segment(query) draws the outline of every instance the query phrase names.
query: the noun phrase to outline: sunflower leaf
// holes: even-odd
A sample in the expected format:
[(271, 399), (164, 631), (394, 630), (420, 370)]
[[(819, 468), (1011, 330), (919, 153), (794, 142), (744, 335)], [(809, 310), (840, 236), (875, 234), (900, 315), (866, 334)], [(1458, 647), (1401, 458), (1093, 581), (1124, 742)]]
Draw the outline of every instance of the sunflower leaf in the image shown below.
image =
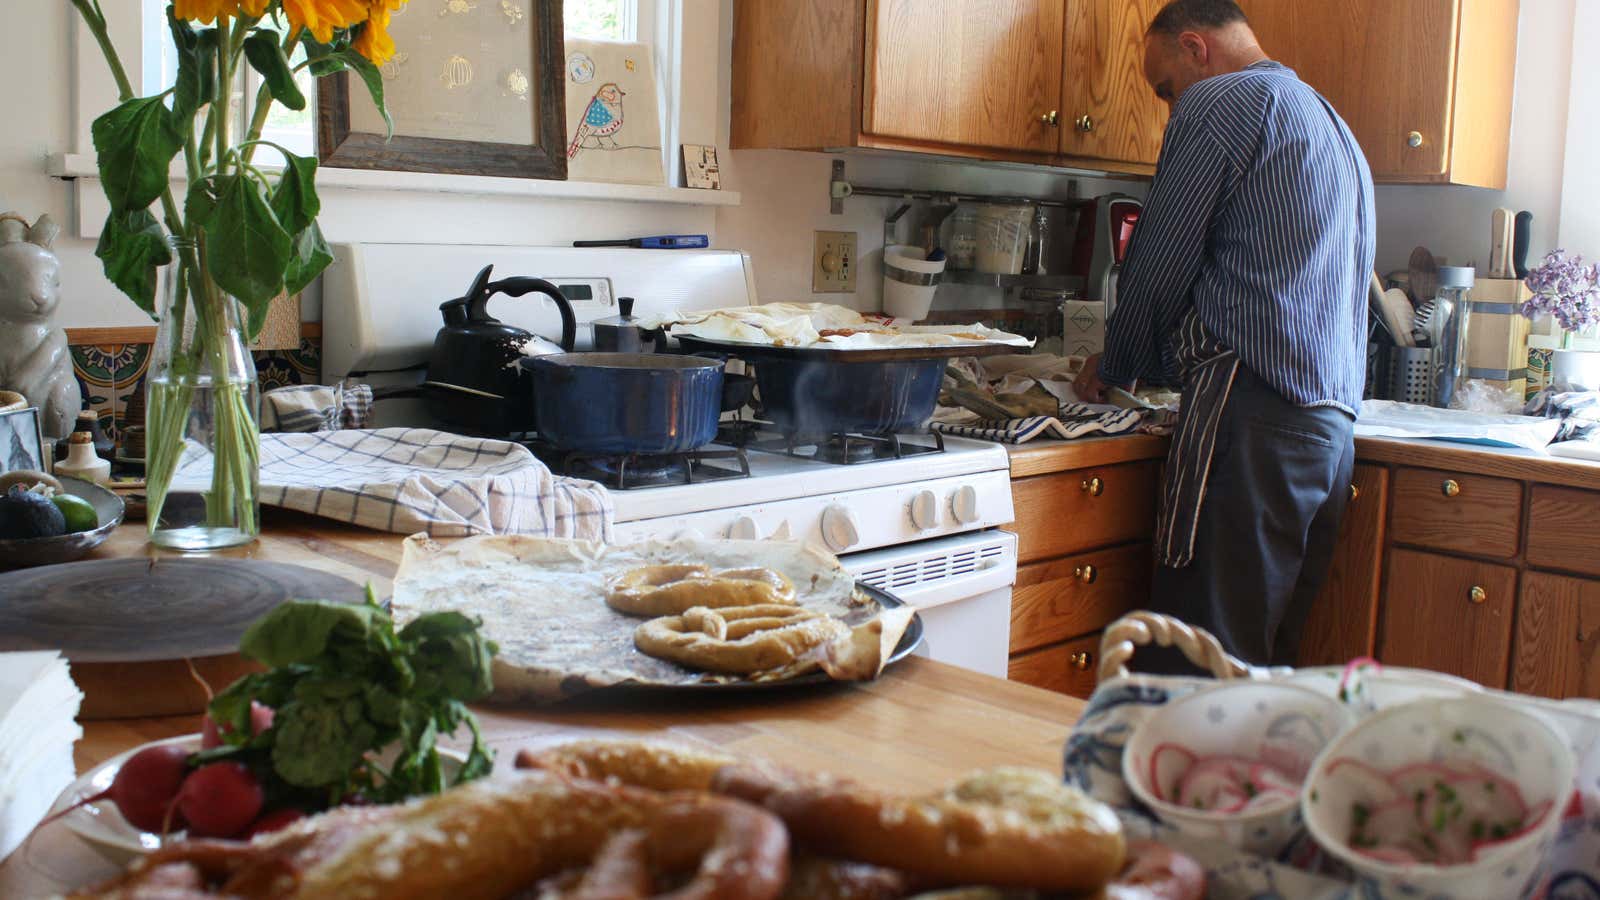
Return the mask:
[(306, 229), (320, 212), (320, 203), (315, 187), (315, 178), (318, 164), (315, 158), (290, 154), (280, 149), (284, 156), (284, 166), (271, 200), (272, 209), (281, 225), (293, 234)]
[(289, 61), (278, 41), (277, 32), (257, 28), (245, 40), (243, 49), (248, 63), (260, 74), (267, 85), (272, 97), (289, 109), (299, 111), (306, 108), (306, 99), (296, 82)]
[(145, 210), (165, 191), (168, 185), (168, 167), (183, 145), (184, 136), (172, 112), (164, 104), (164, 94), (127, 100), (93, 121), (91, 131), (100, 176), (105, 193), (114, 212)]
[(286, 293), (292, 295), (300, 292), (325, 269), (333, 260), (331, 249), (315, 220), (295, 236), (293, 244), (293, 255), (286, 271), (284, 289)]
[(142, 309), (154, 317), (157, 268), (170, 262), (171, 256), (165, 233), (155, 217), (146, 208), (129, 212), (111, 211), (104, 225), (94, 254), (101, 260), (106, 277)]
[(212, 276), (218, 286), (245, 304), (255, 320), (257, 306), (264, 307), (283, 289), (284, 277), (292, 253), (291, 236), (277, 220), (260, 186), (248, 174), (235, 174), (222, 179), (217, 186), (216, 204), (205, 227), (207, 252)]

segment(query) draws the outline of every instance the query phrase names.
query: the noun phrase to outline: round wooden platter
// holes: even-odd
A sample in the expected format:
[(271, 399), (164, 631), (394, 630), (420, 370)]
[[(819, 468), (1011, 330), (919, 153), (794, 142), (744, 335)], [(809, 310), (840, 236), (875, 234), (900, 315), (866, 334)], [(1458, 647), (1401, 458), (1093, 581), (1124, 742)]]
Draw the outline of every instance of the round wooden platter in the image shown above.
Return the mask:
[(61, 651), (85, 697), (80, 718), (93, 719), (192, 714), (203, 710), (207, 694), (195, 677), (196, 672), (216, 691), (255, 667), (236, 652), (240, 638), (251, 623), (285, 600), (298, 598), (357, 603), (365, 597), (363, 587), (349, 580), (299, 566), (254, 560), (188, 558), (180, 559), (114, 559), (47, 566), (0, 575), (0, 651), (49, 649)]

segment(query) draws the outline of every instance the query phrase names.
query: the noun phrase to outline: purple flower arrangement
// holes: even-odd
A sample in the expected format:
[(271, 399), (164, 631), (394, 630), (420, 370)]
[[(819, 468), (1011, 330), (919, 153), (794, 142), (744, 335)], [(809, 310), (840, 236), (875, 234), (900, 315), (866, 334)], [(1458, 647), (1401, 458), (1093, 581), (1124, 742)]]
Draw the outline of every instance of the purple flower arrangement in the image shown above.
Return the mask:
[(1528, 273), (1525, 281), (1534, 296), (1522, 306), (1522, 314), (1530, 319), (1542, 314), (1551, 314), (1568, 334), (1578, 334), (1600, 325), (1600, 263), (1586, 265), (1581, 255), (1567, 256), (1564, 250), (1557, 249), (1550, 252), (1539, 266)]

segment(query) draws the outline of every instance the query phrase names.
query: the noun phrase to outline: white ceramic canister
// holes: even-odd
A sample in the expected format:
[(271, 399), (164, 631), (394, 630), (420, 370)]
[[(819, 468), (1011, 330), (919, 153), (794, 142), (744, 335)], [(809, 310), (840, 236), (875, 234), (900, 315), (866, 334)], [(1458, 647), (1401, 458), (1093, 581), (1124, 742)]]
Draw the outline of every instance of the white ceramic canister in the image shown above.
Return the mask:
[(977, 208), (977, 245), (975, 257), (976, 270), (983, 273), (1016, 275), (1021, 273), (1026, 252), (1033, 208), (1031, 204), (1020, 203), (1016, 204), (985, 204)]

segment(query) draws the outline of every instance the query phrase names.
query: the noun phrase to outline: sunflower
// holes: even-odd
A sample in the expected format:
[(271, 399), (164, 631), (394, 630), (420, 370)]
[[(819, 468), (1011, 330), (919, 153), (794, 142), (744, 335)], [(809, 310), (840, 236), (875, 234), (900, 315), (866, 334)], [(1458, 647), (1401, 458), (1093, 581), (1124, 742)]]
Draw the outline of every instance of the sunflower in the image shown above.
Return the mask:
[(265, 14), (267, 7), (271, 4), (272, 0), (238, 0), (239, 11), (244, 15), (252, 17), (259, 18)]
[(373, 0), (368, 18), (352, 42), (352, 48), (365, 57), (374, 65), (381, 66), (390, 60), (396, 49), (394, 41), (387, 31), (391, 16), (391, 10), (403, 5), (404, 0)]
[(179, 20), (209, 23), (220, 18), (224, 19), (238, 14), (239, 0), (173, 0), (173, 16)]
[(349, 28), (366, 20), (369, 13), (368, 0), (281, 0), (292, 30), (309, 29), (318, 42), (327, 43), (332, 40), (334, 31)]

